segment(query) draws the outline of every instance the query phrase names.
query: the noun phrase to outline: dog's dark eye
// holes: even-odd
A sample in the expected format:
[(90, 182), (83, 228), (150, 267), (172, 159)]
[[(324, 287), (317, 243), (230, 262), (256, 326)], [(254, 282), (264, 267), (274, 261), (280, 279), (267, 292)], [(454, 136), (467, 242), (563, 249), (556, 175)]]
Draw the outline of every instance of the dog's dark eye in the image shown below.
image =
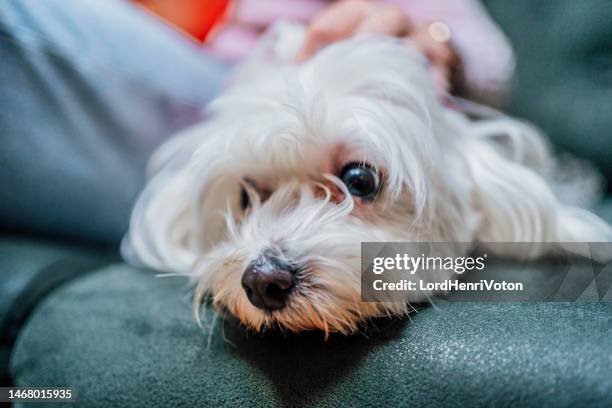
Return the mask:
[(249, 196), (245, 188), (243, 187), (241, 188), (240, 197), (240, 203), (242, 210), (246, 210), (250, 205), (250, 201)]
[(365, 198), (366, 199), (373, 199), (379, 189), (379, 178), (376, 172), (367, 164), (354, 162), (356, 163), (349, 163), (342, 169), (340, 177), (343, 182), (352, 196)]

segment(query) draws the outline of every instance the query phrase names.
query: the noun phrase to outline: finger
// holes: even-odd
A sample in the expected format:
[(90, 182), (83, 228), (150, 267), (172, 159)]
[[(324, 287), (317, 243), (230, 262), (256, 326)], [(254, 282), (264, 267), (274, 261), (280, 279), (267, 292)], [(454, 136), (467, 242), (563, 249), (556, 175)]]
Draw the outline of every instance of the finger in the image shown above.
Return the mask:
[(450, 45), (446, 42), (438, 42), (431, 37), (426, 30), (421, 29), (415, 32), (408, 40), (412, 42), (421, 53), (433, 64), (448, 64), (452, 61), (453, 53)]
[(445, 93), (453, 90), (456, 73), (461, 64), (459, 56), (454, 50), (449, 42), (450, 38), (449, 32), (443, 36), (436, 35), (430, 29), (432, 25), (422, 27), (415, 31), (407, 40), (417, 48), (428, 59), (430, 73), (436, 85), (439, 92)]
[(371, 9), (376, 6), (365, 0), (348, 0), (339, 2), (333, 5), (314, 18), (309, 27), (306, 36), (303, 46), (296, 56), (296, 62), (300, 62), (314, 55), (318, 50), (331, 43), (348, 37), (352, 34)]
[(451, 90), (450, 73), (447, 67), (435, 65), (430, 69), (430, 74), (432, 77), (437, 89), (438, 93), (449, 93)]
[(367, 16), (362, 21), (356, 31), (358, 33), (366, 33), (381, 34), (399, 37), (407, 36), (412, 33), (414, 26), (410, 18), (399, 8), (390, 6), (378, 6), (371, 9)]

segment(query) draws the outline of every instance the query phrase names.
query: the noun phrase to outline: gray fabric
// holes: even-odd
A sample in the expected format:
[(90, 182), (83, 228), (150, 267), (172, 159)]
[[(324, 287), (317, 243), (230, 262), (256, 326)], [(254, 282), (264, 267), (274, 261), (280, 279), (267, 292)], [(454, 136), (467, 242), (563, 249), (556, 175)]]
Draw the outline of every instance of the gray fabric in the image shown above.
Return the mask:
[(100, 258), (109, 251), (102, 251), (93, 248), (77, 246), (72, 244), (15, 236), (6, 236), (0, 236), (0, 322), (2, 322), (6, 312), (11, 304), (40, 272), (52, 265), (70, 260), (77, 262), (87, 263), (91, 260)]
[(123, 406), (178, 407), (209, 406), (403, 406), (418, 407), (475, 406), (531, 406), (535, 407), (610, 406), (612, 400), (612, 303), (468, 303), (438, 302), (436, 307), (426, 307), (406, 321), (375, 321), (378, 330), (369, 330), (368, 336), (334, 337), (325, 342), (321, 333), (298, 335), (269, 334), (264, 336), (247, 333), (233, 321), (218, 322), (212, 334), (209, 328), (200, 329), (191, 317), (190, 292), (181, 278), (155, 278), (153, 272), (117, 265), (87, 276), (59, 290), (42, 304), (22, 332), (13, 355), (12, 370), (17, 385), (72, 386), (78, 396), (78, 406), (96, 407)]
[(592, 161), (606, 176), (608, 180), (612, 180), (612, 90), (612, 2), (605, 0), (551, 0), (484, 0), (485, 4), (511, 40), (516, 56), (517, 64), (510, 101), (507, 107), (510, 113), (523, 117), (543, 128), (556, 146)]
[[(392, 405), (416, 407), (469, 406), (532, 406), (536, 407), (610, 406), (612, 397), (612, 303), (456, 303), (437, 301), (435, 307), (425, 307), (405, 321), (378, 321), (369, 325), (368, 336), (334, 337), (325, 342), (321, 333), (294, 335), (246, 333), (234, 320), (217, 320), (214, 330), (209, 329), (214, 315), (209, 309), (203, 330), (191, 318), (191, 290), (182, 278), (156, 278), (154, 272), (117, 264), (61, 287), (40, 304), (20, 335), (12, 356), (12, 374), (17, 385), (28, 386), (42, 385), (73, 386), (79, 397), (78, 406), (143, 406), (159, 407), (176, 406), (371, 406)], [(7, 249), (18, 247), (14, 261), (4, 259), (7, 269), (27, 272), (38, 267), (26, 254), (41, 254), (40, 245), (11, 247), (9, 238)], [(512, 264), (495, 269), (500, 281), (512, 273), (550, 276), (550, 266)], [(599, 213), (611, 221), (610, 200), (599, 205)], [(532, 279), (533, 284), (548, 286), (549, 279)]]
[(126, 1), (120, 0), (3, 0), (0, 4), (0, 184), (0, 223), (9, 228), (56, 234), (101, 241), (118, 241), (126, 229), (133, 200), (142, 186), (146, 161), (154, 148), (172, 133), (202, 118), (202, 108), (217, 92), (227, 69), (226, 64), (207, 53), (201, 47)]
[(53, 242), (37, 238), (2, 235), (0, 239), (0, 384), (8, 384), (8, 363), (10, 353), (20, 329), (38, 302), (63, 283), (79, 275), (99, 268), (118, 258), (115, 251), (102, 248), (86, 247), (72, 243)]

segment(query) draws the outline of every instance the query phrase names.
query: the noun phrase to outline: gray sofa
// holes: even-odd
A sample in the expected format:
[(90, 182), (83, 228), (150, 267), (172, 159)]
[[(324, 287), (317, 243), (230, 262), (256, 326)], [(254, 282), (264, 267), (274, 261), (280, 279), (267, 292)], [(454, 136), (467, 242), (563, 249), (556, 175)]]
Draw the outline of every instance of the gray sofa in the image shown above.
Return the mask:
[[(211, 311), (202, 329), (191, 318), (190, 292), (181, 278), (155, 278), (152, 271), (133, 268), (119, 262), (92, 266), (79, 250), (53, 247), (45, 253), (45, 243), (21, 241), (21, 264), (27, 266), (35, 252), (39, 268), (48, 260), (47, 273), (61, 265), (81, 263), (84, 275), (57, 288), (42, 300), (19, 335), (11, 359), (11, 374), (19, 386), (71, 386), (75, 391), (79, 406), (121, 407), (138, 406), (168, 407), (219, 406), (420, 406), (426, 407), (469, 406), (600, 406), (609, 406), (612, 400), (612, 303), (501, 303), (436, 301), (436, 307), (425, 307), (409, 319), (373, 321), (365, 336), (333, 336), (325, 342), (321, 333), (298, 335), (269, 334), (259, 335), (247, 332), (231, 319), (214, 321)], [(525, 268), (520, 263), (508, 267)]]
[[(190, 290), (181, 278), (156, 278), (153, 272), (128, 266), (117, 257), (117, 242), (84, 244), (83, 236), (76, 243), (13, 228), (0, 237), (0, 304), (2, 383), (23, 386), (72, 386), (80, 406), (120, 407), (219, 406), (506, 406), (603, 407), (612, 405), (612, 303), (475, 303), (440, 301), (433, 307), (425, 307), (406, 320), (382, 320), (373, 322), (365, 335), (333, 336), (326, 342), (320, 333), (297, 335), (247, 333), (231, 318), (213, 320), (214, 313), (208, 312), (208, 323), (201, 329), (190, 316)], [(612, 4), (604, 1), (515, 1), (490, 0), (485, 3), (514, 42), (518, 63), (514, 91), (507, 109), (538, 124), (550, 134), (556, 145), (592, 160), (607, 177), (612, 176), (612, 45)], [(604, 199), (596, 211), (612, 223), (612, 200)], [(527, 268), (518, 262), (508, 268)]]

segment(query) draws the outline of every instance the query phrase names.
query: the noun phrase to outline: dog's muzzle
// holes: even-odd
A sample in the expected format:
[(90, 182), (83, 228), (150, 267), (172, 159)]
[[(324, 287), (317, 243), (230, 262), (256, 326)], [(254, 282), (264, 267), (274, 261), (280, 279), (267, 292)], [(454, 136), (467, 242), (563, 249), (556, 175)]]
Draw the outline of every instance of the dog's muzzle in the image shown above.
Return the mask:
[(255, 260), (248, 265), (243, 274), (241, 281), (242, 286), (250, 302), (255, 306), (262, 309), (270, 311), (280, 309), (284, 307), (295, 284), (297, 269), (295, 266), (284, 261), (271, 251), (266, 251)]

